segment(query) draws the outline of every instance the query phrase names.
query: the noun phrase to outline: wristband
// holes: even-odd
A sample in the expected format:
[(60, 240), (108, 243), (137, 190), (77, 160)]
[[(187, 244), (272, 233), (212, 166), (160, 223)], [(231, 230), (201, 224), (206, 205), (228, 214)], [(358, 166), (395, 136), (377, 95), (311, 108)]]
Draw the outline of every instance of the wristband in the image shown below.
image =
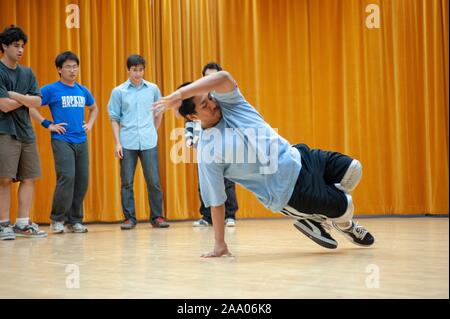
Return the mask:
[(51, 124), (53, 124), (52, 122), (46, 119), (44, 119), (41, 123), (41, 124), (44, 128), (48, 128)]

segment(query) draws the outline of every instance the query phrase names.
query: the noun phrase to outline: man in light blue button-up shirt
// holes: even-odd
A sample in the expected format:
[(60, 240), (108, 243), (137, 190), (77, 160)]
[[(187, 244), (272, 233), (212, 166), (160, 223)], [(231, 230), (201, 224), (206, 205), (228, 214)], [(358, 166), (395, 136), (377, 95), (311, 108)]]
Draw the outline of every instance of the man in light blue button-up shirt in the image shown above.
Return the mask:
[(133, 229), (137, 222), (135, 211), (135, 206), (133, 188), (134, 177), (138, 158), (140, 159), (147, 186), (149, 204), (151, 212), (150, 221), (154, 227), (165, 228), (170, 226), (163, 218), (162, 203), (162, 194), (160, 184), (157, 145), (157, 131), (162, 119), (162, 114), (155, 115), (152, 110), (152, 104), (160, 99), (161, 94), (157, 85), (144, 80), (145, 60), (141, 55), (131, 55), (127, 60), (127, 66), (129, 78), (126, 82), (113, 89), (108, 106), (108, 111), (112, 126), (115, 143), (115, 154), (120, 160), (121, 186), (121, 200), (125, 220), (121, 227), (123, 229)]

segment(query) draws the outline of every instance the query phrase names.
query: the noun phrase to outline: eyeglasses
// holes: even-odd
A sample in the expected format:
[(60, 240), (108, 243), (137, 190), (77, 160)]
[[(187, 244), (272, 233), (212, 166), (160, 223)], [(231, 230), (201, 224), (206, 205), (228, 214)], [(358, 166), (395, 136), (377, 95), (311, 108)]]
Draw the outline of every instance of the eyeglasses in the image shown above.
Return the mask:
[(80, 68), (78, 67), (80, 66), (76, 65), (71, 66), (67, 65), (62, 67), (64, 68), (62, 69), (67, 70), (77, 70)]

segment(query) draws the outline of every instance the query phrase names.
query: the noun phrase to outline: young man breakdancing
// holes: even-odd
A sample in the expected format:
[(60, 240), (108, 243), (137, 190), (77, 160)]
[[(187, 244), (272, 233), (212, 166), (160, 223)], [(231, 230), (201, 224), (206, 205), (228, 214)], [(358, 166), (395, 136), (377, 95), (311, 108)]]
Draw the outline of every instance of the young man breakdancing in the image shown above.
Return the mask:
[(175, 109), (188, 120), (201, 120), (202, 130), (198, 147), (199, 178), (202, 197), (206, 207), (211, 207), (215, 237), (214, 251), (203, 255), (203, 257), (231, 256), (224, 238), (224, 203), (226, 199), (223, 180), (226, 178), (240, 184), (255, 194), (265, 206), (275, 212), (280, 212), (297, 219), (294, 226), (299, 230), (321, 246), (332, 249), (338, 246), (328, 231), (330, 224), (356, 245), (369, 246), (374, 243), (374, 238), (367, 230), (352, 220), (354, 208), (351, 193), (360, 181), (362, 173), (361, 162), (339, 153), (320, 150), (312, 150), (304, 144), (292, 145), (280, 136), (267, 124), (259, 113), (244, 99), (231, 75), (224, 70), (190, 83), (186, 83), (171, 94), (154, 103), (154, 112), (162, 112), (169, 108)]

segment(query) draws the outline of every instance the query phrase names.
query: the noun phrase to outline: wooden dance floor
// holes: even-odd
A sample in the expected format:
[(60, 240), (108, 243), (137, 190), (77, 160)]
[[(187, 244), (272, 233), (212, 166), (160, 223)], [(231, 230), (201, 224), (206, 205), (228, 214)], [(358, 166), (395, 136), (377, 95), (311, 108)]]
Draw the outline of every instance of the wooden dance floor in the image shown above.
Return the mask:
[(336, 250), (327, 250), (317, 245), (294, 228), (291, 219), (238, 220), (237, 227), (225, 229), (230, 250), (236, 257), (229, 258), (201, 259), (200, 254), (209, 250), (213, 243), (213, 228), (192, 228), (192, 222), (172, 222), (170, 229), (152, 229), (148, 223), (141, 223), (132, 231), (121, 231), (118, 224), (88, 225), (90, 231), (86, 234), (70, 234), (56, 235), (50, 234), (46, 239), (19, 239), (0, 242), (0, 298), (226, 298), (449, 298), (449, 227), (448, 218), (367, 218), (358, 220), (371, 231), (377, 240), (372, 248), (361, 248), (352, 244), (339, 234), (331, 232), (340, 244)]

